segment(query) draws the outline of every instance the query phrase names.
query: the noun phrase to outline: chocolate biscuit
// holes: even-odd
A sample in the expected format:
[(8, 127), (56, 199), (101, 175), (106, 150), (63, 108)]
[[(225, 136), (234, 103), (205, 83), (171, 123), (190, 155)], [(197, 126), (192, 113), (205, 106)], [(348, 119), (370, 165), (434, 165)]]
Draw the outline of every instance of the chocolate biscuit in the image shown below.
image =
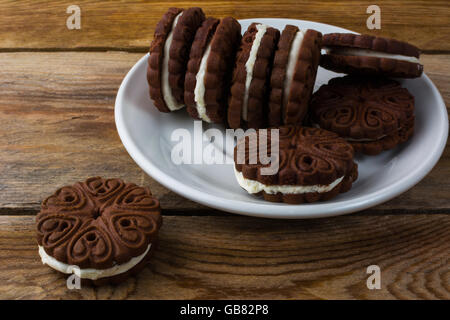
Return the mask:
[(371, 155), (375, 155), (385, 150), (391, 149), (400, 143), (407, 141), (413, 135), (414, 127), (414, 98), (407, 89), (402, 87), (397, 81), (385, 78), (372, 78), (353, 76), (344, 77), (331, 79), (327, 85), (323, 85), (313, 96), (310, 108), (312, 120), (318, 127), (335, 132), (350, 142), (356, 151)]
[[(279, 154), (272, 154), (271, 141), (271, 132), (259, 129), (252, 137), (258, 142), (251, 144), (252, 134), (238, 141), (234, 151), (235, 173), (239, 184), (250, 193), (258, 195), (262, 194), (265, 200), (295, 204), (328, 200), (337, 195), (350, 189), (358, 174), (357, 165), (353, 159), (354, 151), (351, 145), (336, 134), (322, 129), (288, 125), (279, 128)], [(272, 155), (272, 161), (278, 161), (278, 170), (273, 174), (263, 174), (262, 169), (268, 166), (260, 160), (260, 139), (268, 139), (267, 146), (267, 155)], [(245, 159), (240, 163), (238, 154), (240, 148), (245, 151)], [(255, 159), (252, 164), (251, 156)]]
[(144, 266), (154, 249), (158, 232), (162, 222), (158, 200), (153, 197), (149, 189), (138, 186), (132, 183), (126, 183), (119, 179), (103, 179), (99, 177), (94, 177), (70, 186), (62, 187), (43, 201), (40, 212), (36, 217), (37, 240), (42, 262), (63, 273), (69, 273), (67, 266), (75, 266), (86, 273), (81, 275), (81, 279), (94, 285), (125, 280), (128, 275), (136, 273)]
[[(221, 123), (225, 122), (231, 76), (237, 49), (241, 39), (241, 28), (239, 23), (233, 17), (226, 17), (220, 21), (214, 18), (207, 18), (197, 32), (192, 47), (185, 80), (185, 100), (188, 112), (194, 119), (202, 119), (208, 122)], [(203, 59), (205, 58), (202, 73), (203, 74), (199, 74)], [(202, 110), (200, 116), (198, 110)], [(197, 83), (198, 76), (200, 83)], [(196, 93), (197, 84), (199, 86)]]
[[(236, 63), (233, 73), (233, 77), (228, 112), (228, 123), (231, 128), (260, 128), (267, 125), (267, 104), (270, 82), (270, 75), (276, 46), (279, 39), (279, 30), (257, 23), (252, 23), (243, 36), (237, 56)], [(258, 33), (262, 32), (260, 28), (266, 28), (262, 36), (259, 40), (259, 44), (255, 43)], [(254, 62), (249, 64), (247, 69), (247, 61)], [(257, 51), (252, 51), (252, 48), (257, 48)]]
[[(287, 25), (281, 35), (277, 50), (275, 55), (271, 79), (271, 88), (269, 106), (269, 115), (268, 120), (270, 126), (278, 126), (282, 124), (301, 124), (306, 115), (309, 102), (314, 87), (320, 56), (322, 37), (322, 33), (309, 29), (301, 32), (297, 26)], [(297, 49), (293, 44), (294, 40), (297, 36), (302, 36), (300, 47)], [(295, 57), (293, 50), (298, 50), (296, 61), (291, 62), (290, 57)], [(287, 68), (293, 68), (288, 72)], [(286, 75), (289, 73), (290, 78)]]
[[(151, 97), (159, 111), (164, 112), (169, 112), (177, 110), (184, 106), (184, 79), (191, 46), (193, 40), (196, 32), (205, 18), (203, 11), (199, 8), (190, 8), (186, 10), (175, 8), (170, 8), (164, 15), (157, 25), (155, 31), (154, 38), (150, 47), (150, 54), (148, 60), (147, 78), (149, 86), (149, 92)], [(168, 57), (165, 57), (165, 49), (167, 39), (171, 39)], [(170, 93), (164, 94), (164, 79), (167, 79), (168, 88), (165, 89)], [(164, 75), (165, 69), (168, 74)]]
[(404, 78), (413, 78), (421, 76), (423, 69), (423, 65), (419, 63), (420, 51), (417, 47), (410, 44), (393, 39), (384, 38), (367, 35), (360, 35), (348, 33), (333, 33), (324, 35), (323, 40), (323, 45), (327, 52), (321, 58), (320, 65), (325, 68), (337, 72), (351, 74), (386, 76)]

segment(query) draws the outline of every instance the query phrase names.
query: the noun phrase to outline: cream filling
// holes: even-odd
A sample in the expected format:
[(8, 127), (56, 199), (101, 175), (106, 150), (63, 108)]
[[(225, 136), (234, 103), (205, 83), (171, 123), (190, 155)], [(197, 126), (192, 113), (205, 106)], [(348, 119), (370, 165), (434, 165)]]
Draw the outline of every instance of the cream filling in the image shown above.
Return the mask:
[(343, 180), (344, 176), (337, 179), (331, 183), (327, 185), (315, 185), (305, 186), (283, 185), (266, 185), (254, 180), (247, 179), (243, 176), (242, 172), (237, 171), (235, 167), (234, 168), (235, 176), (240, 186), (244, 189), (251, 194), (260, 193), (258, 192), (264, 191), (268, 194), (275, 194), (279, 193), (286, 194), (301, 194), (314, 192), (323, 193), (330, 191), (334, 188)]
[(290, 90), (293, 79), (301, 45), (306, 31), (299, 30), (296, 34), (292, 43), (289, 55), (286, 69), (286, 73), (284, 83), (284, 93), (282, 107), (282, 116), (284, 120), (286, 107), (289, 98)]
[(119, 265), (115, 265), (107, 269), (97, 269), (91, 268), (81, 269), (76, 266), (70, 265), (59, 261), (52, 257), (47, 254), (42, 246), (39, 246), (39, 254), (41, 257), (42, 263), (45, 264), (58, 271), (67, 274), (76, 274), (80, 278), (85, 279), (96, 280), (102, 278), (114, 276), (125, 272), (131, 269), (139, 263), (146, 255), (150, 249), (151, 245), (150, 243), (144, 253), (139, 256), (131, 258), (128, 262)]
[(194, 91), (194, 99), (196, 103), (196, 107), (199, 118), (209, 123), (212, 122), (206, 113), (206, 104), (204, 99), (205, 97), (205, 85), (204, 80), (207, 69), (207, 61), (209, 57), (211, 49), (211, 42), (207, 47), (201, 61), (200, 65), (199, 70), (196, 75), (196, 85)]
[(161, 83), (163, 95), (163, 98), (166, 104), (170, 111), (174, 111), (182, 108), (185, 104), (178, 104), (178, 103), (173, 96), (169, 83), (169, 54), (173, 36), (173, 31), (177, 23), (183, 12), (180, 12), (175, 18), (173, 22), (171, 31), (168, 35), (164, 45), (164, 53), (162, 65), (162, 76)]
[(409, 62), (414, 63), (420, 63), (419, 59), (413, 56), (407, 56), (395, 54), (373, 51), (365, 49), (353, 48), (324, 48), (327, 54), (347, 55), (350, 56), (364, 56), (380, 58), (385, 58)]
[(245, 88), (244, 99), (242, 109), (242, 119), (247, 121), (248, 117), (248, 108), (249, 90), (253, 76), (253, 71), (257, 56), (258, 51), (263, 37), (266, 32), (268, 26), (261, 24), (256, 25), (257, 31), (250, 51), (248, 60), (247, 60), (245, 65), (246, 69), (246, 75)]

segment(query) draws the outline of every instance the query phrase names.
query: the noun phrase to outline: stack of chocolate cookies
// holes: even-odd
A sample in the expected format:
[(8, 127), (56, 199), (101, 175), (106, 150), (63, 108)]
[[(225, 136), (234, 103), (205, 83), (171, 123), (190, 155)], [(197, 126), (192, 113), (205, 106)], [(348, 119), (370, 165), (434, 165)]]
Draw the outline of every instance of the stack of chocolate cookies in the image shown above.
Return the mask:
[(187, 111), (193, 118), (211, 123), (222, 123), (231, 128), (263, 128), (285, 124), (301, 124), (307, 113), (308, 106), (313, 89), (320, 57), (322, 34), (314, 30), (300, 30), (297, 26), (288, 25), (280, 35), (280, 31), (272, 27), (259, 23), (252, 23), (241, 37), (241, 25), (232, 16), (220, 20), (212, 17), (206, 18), (201, 8), (190, 8), (185, 10), (177, 8), (170, 8), (156, 26), (154, 38), (150, 47), (147, 77), (150, 95), (157, 109), (162, 112), (176, 111), (186, 106)]
[[(180, 9), (171, 7), (158, 24), (150, 49), (148, 75), (150, 94), (155, 106), (162, 112), (176, 111), (186, 106), (187, 111), (193, 118), (211, 123), (221, 123), (230, 128), (256, 129), (256, 139), (260, 139), (260, 128), (278, 128), (285, 133), (279, 143), (279, 171), (264, 177), (259, 171), (267, 165), (258, 161), (251, 163), (235, 163), (235, 172), (238, 183), (250, 193), (263, 194), (266, 200), (293, 203), (311, 202), (324, 200), (350, 189), (357, 176), (357, 166), (353, 161), (354, 152), (376, 155), (408, 140), (414, 133), (414, 97), (394, 78), (413, 78), (421, 76), (423, 68), (419, 60), (419, 49), (407, 43), (391, 39), (347, 33), (322, 34), (314, 30), (304, 30), (292, 25), (286, 25), (282, 31), (261, 23), (252, 23), (241, 37), (241, 25), (232, 16), (223, 19), (207, 18), (200, 8)], [(346, 75), (332, 79), (313, 94), (318, 66)], [(257, 148), (249, 148), (244, 152), (258, 152)], [(245, 138), (237, 144), (245, 143)]]

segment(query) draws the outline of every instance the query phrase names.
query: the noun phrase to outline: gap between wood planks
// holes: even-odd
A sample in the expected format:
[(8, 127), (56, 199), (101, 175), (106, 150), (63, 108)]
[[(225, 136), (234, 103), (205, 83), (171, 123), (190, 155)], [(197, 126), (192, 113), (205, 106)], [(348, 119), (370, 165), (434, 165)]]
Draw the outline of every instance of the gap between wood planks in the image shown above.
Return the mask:
[[(115, 53), (105, 53), (85, 52), (95, 58), (92, 64), (95, 68), (88, 72), (80, 73), (79, 77), (83, 81), (61, 82), (65, 75), (74, 71), (80, 59), (86, 58), (82, 53), (64, 53), (42, 53), (34, 55), (40, 63), (46, 62), (48, 54), (58, 56), (58, 64), (67, 62), (62, 57), (68, 55), (72, 58), (83, 55), (77, 59), (72, 59), (66, 69), (61, 70), (50, 64), (50, 70), (42, 66), (31, 65), (31, 75), (25, 79), (18, 77), (11, 79), (6, 79), (5, 87), (12, 83), (18, 86), (21, 95), (11, 94), (5, 96), (4, 106), (14, 105), (14, 101), (19, 101), (22, 108), (50, 99), (54, 105), (60, 105), (61, 101), (78, 103), (80, 107), (74, 112), (62, 109), (57, 121), (51, 124), (50, 131), (56, 138), (62, 126), (59, 121), (82, 119), (77, 125), (81, 128), (95, 128), (91, 125), (99, 115), (104, 123), (110, 123), (112, 118), (105, 115), (109, 110), (115, 94), (115, 88), (138, 55), (129, 53), (130, 57)], [(376, 215), (394, 214), (441, 213), (446, 214), (450, 213), (450, 206), (448, 202), (448, 193), (444, 187), (448, 184), (448, 153), (445, 152), (436, 169), (417, 187), (403, 196), (382, 205), (357, 214)], [(71, 173), (56, 181), (47, 175), (43, 175), (38, 166), (24, 166), (28, 171), (15, 170), (25, 176), (34, 172), (41, 173), (35, 181), (41, 183), (43, 177), (50, 190), (43, 190), (26, 198), (27, 193), (20, 186), (12, 189), (2, 188), (3, 199), (0, 209), (0, 214), (18, 216), (34, 215), (39, 211), (41, 199), (51, 191), (50, 185), (61, 185), (65, 181), (77, 181), (79, 175)], [(155, 193), (160, 197), (163, 208), (170, 208), (163, 211), (164, 215), (171, 216), (230, 216), (229, 214), (195, 204), (170, 192), (149, 178), (145, 184), (155, 187)], [(429, 61), (432, 78), (441, 88), (444, 99), (448, 100), (447, 79), (446, 80), (449, 55), (443, 56), (429, 55), (424, 57), (424, 61)], [(92, 96), (90, 89), (92, 81), (98, 81), (95, 67), (104, 72), (103, 68), (112, 74), (105, 83), (103, 91)], [(110, 148), (109, 153), (114, 154), (120, 149), (123, 154), (119, 161), (124, 163), (123, 167), (129, 169), (130, 177), (144, 177), (140, 171), (121, 148)], [(106, 134), (100, 137), (112, 143), (117, 147), (119, 142), (115, 128), (111, 125)], [(52, 79), (46, 88), (50, 90), (37, 98), (34, 88), (36, 83), (41, 84), (41, 80)], [(11, 57), (4, 60), (25, 62), (29, 61), (27, 53), (17, 54), (2, 54)], [(33, 134), (29, 132), (21, 138), (25, 143), (20, 144), (25, 150)], [(72, 159), (68, 150), (60, 150), (61, 160), (66, 161)], [(65, 84), (55, 97), (47, 95), (60, 83)], [(85, 173), (88, 177), (91, 169), (86, 169), (89, 157), (83, 158)], [(112, 62), (122, 61), (119, 68), (106, 68)], [(110, 166), (98, 167), (102, 174), (110, 173)], [(16, 75), (6, 62), (4, 71), (12, 75)], [(30, 121), (28, 126), (34, 129), (37, 122)], [(36, 114), (49, 111), (45, 109), (36, 109)], [(87, 112), (85, 119), (79, 116), (81, 112)], [(104, 55), (108, 55), (112, 60), (104, 61)], [(10, 107), (7, 112), (17, 111), (17, 108)], [(17, 175), (10, 175), (12, 181), (17, 179)], [(431, 200), (423, 194), (435, 196)], [(77, 93), (82, 91), (82, 98), (78, 98)], [(92, 104), (100, 106), (95, 108), (89, 108)], [(25, 99), (27, 91), (30, 99)], [(86, 75), (91, 82), (84, 80)], [(15, 119), (14, 114), (10, 115), (11, 119)], [(10, 188), (14, 185), (4, 184)], [(18, 129), (19, 134), (24, 132)], [(29, 62), (24, 64), (29, 67)], [(59, 145), (64, 145), (61, 140)], [(59, 172), (54, 170), (54, 175)], [(5, 122), (11, 124), (13, 121)], [(13, 155), (11, 161), (15, 159)]]
[[(351, 213), (355, 215), (373, 216), (394, 215), (407, 215), (430, 214), (450, 215), (450, 208), (428, 208), (424, 210), (418, 209), (378, 209), (376, 207), (357, 212)], [(223, 216), (239, 217), (240, 215), (230, 213), (214, 209), (204, 208), (206, 209), (189, 209), (185, 210), (175, 209), (162, 209), (162, 216), (190, 216), (194, 217), (196, 216), (200, 217), (209, 216)], [(4, 207), (0, 209), (0, 216), (34, 216), (38, 214), (39, 210), (27, 208), (8, 208)]]
[[(84, 299), (88, 298), (175, 299), (393, 299), (449, 299), (450, 293), (448, 282), (450, 235), (448, 231), (450, 224), (448, 216), (423, 214), (414, 216), (390, 215), (374, 217), (355, 215), (317, 220), (290, 221), (262, 219), (238, 216), (222, 217), (166, 217), (159, 233), (159, 246), (149, 265), (136, 277), (116, 286), (90, 287), (83, 286), (80, 290), (67, 290), (65, 278), (41, 263), (37, 252), (33, 217), (0, 217), (0, 280), (0, 299)], [(381, 290), (367, 290), (367, 266), (377, 264), (382, 271)]]
[[(54, 47), (46, 48), (34, 48), (18, 47), (13, 48), (0, 48), (0, 53), (23, 52), (100, 52), (117, 51), (131, 53), (146, 53), (149, 51), (149, 47), (85, 47), (63, 48), (58, 48)], [(421, 50), (421, 54), (433, 54), (437, 55), (450, 54), (450, 50)]]

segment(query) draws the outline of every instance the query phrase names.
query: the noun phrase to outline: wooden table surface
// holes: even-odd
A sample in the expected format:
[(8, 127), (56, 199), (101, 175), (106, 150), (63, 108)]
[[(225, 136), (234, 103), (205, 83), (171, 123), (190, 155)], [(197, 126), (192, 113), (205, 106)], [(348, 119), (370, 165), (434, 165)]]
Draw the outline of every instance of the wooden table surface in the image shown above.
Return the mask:
[[(298, 18), (333, 24), (357, 31), (406, 40), (422, 48), (426, 73), (439, 89), (446, 103), (450, 107), (450, 12), (448, 1), (376, 1), (381, 8), (382, 30), (366, 30), (367, 4), (361, 1), (269, 1), (265, 0), (227, 1), (82, 1), (0, 1), (0, 299), (78, 299), (82, 298), (185, 299), (235, 298), (290, 299), (356, 298), (371, 299), (450, 299), (450, 151), (448, 147), (431, 173), (412, 189), (391, 201), (365, 211), (341, 217), (313, 220), (279, 221), (244, 217), (216, 211), (185, 199), (160, 185), (142, 171), (127, 154), (116, 132), (113, 114), (115, 95), (124, 75), (148, 49), (156, 22), (169, 6), (187, 7), (195, 5), (202, 6), (206, 14), (221, 17), (231, 15), (237, 18), (264, 17)], [(160, 246), (149, 266), (139, 275), (118, 286), (84, 287), (80, 290), (68, 290), (64, 279), (40, 262), (35, 239), (34, 218), (44, 197), (60, 186), (82, 180), (93, 175), (121, 178), (148, 186), (161, 201), (165, 221), (160, 233)], [(368, 290), (366, 268), (373, 264), (380, 265), (382, 284), (381, 290)], [(75, 3), (81, 7), (81, 30), (68, 30), (66, 7)]]

